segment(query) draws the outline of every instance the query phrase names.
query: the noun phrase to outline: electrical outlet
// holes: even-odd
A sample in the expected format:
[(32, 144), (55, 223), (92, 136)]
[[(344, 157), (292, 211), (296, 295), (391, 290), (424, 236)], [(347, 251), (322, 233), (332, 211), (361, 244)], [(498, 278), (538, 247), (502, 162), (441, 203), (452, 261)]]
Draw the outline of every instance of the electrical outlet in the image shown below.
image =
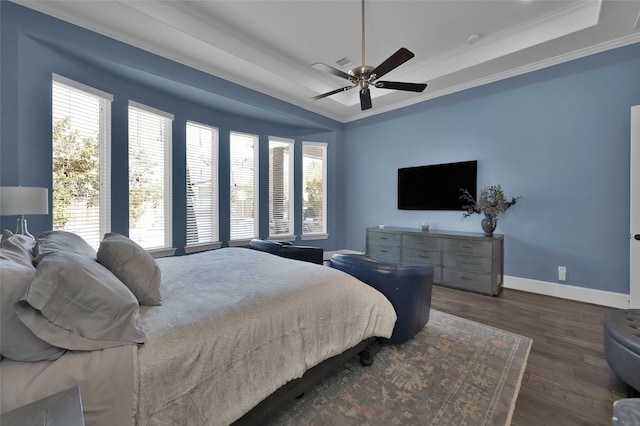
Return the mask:
[(561, 281), (566, 281), (566, 267), (564, 266), (558, 266), (558, 280)]

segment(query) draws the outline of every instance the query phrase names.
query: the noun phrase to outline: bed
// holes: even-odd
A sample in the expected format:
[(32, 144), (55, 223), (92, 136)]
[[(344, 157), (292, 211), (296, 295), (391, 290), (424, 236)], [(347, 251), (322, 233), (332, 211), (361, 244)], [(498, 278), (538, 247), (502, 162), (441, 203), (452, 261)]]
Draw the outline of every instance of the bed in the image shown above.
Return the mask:
[[(396, 317), (392, 306), (382, 294), (347, 274), (324, 266), (278, 257), (268, 253), (242, 248), (227, 248), (190, 255), (150, 260), (126, 237), (115, 235), (112, 239), (127, 247), (126, 260), (136, 259), (135, 268), (144, 263), (146, 271), (137, 278), (158, 275), (157, 288), (145, 292), (134, 284), (130, 289), (136, 303), (147, 298), (147, 303), (121, 309), (127, 320), (110, 331), (91, 323), (62, 339), (37, 331), (54, 348), (38, 348), (40, 355), (51, 359), (34, 361), (16, 360), (4, 337), (5, 325), (17, 321), (3, 308), (2, 360), (0, 370), (2, 412), (76, 385), (80, 387), (86, 424), (91, 425), (223, 425), (255, 422), (325, 374), (325, 364), (332, 367), (366, 348), (372, 338), (391, 336)], [(27, 295), (14, 304), (16, 319), (31, 331), (39, 329), (30, 322), (29, 315), (44, 314), (49, 307), (42, 303), (42, 313), (27, 303), (48, 265), (65, 268), (77, 260), (84, 269), (109, 262), (95, 262), (89, 249), (76, 250), (77, 241), (29, 247), (27, 241), (19, 240), (37, 265)], [(9, 251), (17, 237), (4, 232), (1, 258), (3, 299), (16, 296), (5, 294), (6, 283), (16, 278), (5, 273), (7, 262), (17, 262), (15, 253)], [(78, 274), (77, 268), (66, 273), (55, 270), (55, 281), (75, 281)], [(123, 273), (110, 263), (111, 270), (116, 278)], [(67, 328), (81, 328), (82, 321), (75, 321)], [(88, 310), (96, 313), (101, 307)]]

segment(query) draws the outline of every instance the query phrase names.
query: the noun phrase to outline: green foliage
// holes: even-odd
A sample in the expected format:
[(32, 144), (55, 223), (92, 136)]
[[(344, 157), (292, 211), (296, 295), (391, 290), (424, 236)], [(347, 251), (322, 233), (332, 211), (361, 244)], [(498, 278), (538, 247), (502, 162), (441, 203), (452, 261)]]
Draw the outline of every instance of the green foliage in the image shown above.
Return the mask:
[(485, 185), (482, 189), (478, 201), (476, 201), (466, 189), (459, 189), (463, 192), (459, 198), (470, 203), (471, 204), (462, 207), (467, 210), (463, 214), (465, 218), (476, 213), (478, 214), (483, 213), (484, 215), (495, 219), (499, 215), (505, 212), (510, 207), (514, 205), (520, 197), (513, 197), (510, 201), (505, 198), (501, 185)]
[(139, 219), (144, 215), (147, 207), (157, 208), (163, 197), (163, 192), (161, 186), (154, 182), (152, 178), (157, 167), (156, 164), (149, 160), (143, 150), (130, 150), (129, 157), (129, 208), (130, 226), (135, 228)]
[(55, 229), (63, 229), (69, 220), (68, 207), (75, 202), (81, 202), (86, 204), (87, 208), (91, 207), (99, 201), (100, 182), (99, 177), (99, 141), (93, 137), (81, 138), (79, 131), (72, 131), (69, 116), (55, 122), (53, 128), (53, 153), (52, 157), (53, 181), (53, 225)]
[(323, 201), (323, 183), (321, 178), (314, 178), (306, 182), (305, 190), (307, 194), (308, 198), (308, 208), (312, 209), (316, 215), (323, 211), (322, 207)]
[[(69, 220), (69, 207), (73, 204), (84, 203), (88, 209), (97, 204), (100, 198), (99, 141), (96, 137), (90, 137), (82, 138), (79, 131), (71, 129), (71, 118), (67, 117), (55, 122), (53, 126), (53, 160), (52, 164), (53, 180), (53, 223), (54, 229), (64, 229)], [(163, 196), (162, 188), (152, 180), (155, 164), (151, 162), (143, 151), (138, 151), (131, 154), (129, 165), (129, 174), (130, 186), (129, 190), (130, 212), (132, 227), (144, 214), (147, 207), (157, 208)]]

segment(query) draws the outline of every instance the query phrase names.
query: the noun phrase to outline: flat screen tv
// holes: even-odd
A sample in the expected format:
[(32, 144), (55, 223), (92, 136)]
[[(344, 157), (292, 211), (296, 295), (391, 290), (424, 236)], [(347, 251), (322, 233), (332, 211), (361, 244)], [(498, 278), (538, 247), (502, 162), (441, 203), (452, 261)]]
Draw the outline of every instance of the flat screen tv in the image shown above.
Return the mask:
[(475, 200), (477, 193), (477, 160), (470, 161), (403, 168), (398, 168), (398, 210), (464, 210), (463, 206), (469, 203), (460, 199), (461, 188), (467, 189)]

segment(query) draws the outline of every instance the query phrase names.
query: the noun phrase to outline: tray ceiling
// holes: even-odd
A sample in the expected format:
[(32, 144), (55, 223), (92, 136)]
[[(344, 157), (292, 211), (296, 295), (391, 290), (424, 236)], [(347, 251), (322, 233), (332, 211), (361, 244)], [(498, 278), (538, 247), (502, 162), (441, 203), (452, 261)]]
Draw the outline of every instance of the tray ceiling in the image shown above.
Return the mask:
[[(308, 98), (350, 84), (344, 79), (310, 68), (311, 63), (322, 62), (345, 71), (362, 64), (361, 27), (361, 6), (359, 1), (315, 0), (259, 1), (76, 1), (57, 0), (35, 1), (16, 0), (17, 3), (274, 97), (341, 122), (347, 122), (598, 52), (640, 41), (640, 0), (456, 0), (405, 1), (368, 0), (365, 11), (366, 39), (366, 65), (376, 66), (401, 47), (411, 50), (415, 57), (386, 75), (384, 79), (429, 84), (423, 94), (371, 88), (373, 109), (361, 112), (357, 89), (316, 101)], [(352, 62), (344, 67), (338, 63), (345, 61)]]

